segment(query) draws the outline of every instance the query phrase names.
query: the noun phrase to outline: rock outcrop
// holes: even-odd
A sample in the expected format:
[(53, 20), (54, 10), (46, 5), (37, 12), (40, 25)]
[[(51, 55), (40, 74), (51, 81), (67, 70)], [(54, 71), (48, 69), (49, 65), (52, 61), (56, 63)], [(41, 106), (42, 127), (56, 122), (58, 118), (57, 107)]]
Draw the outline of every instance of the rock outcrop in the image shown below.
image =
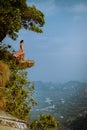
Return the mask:
[(27, 122), (23, 120), (19, 120), (18, 118), (14, 117), (11, 115), (1, 110), (0, 111), (0, 130), (29, 130), (28, 125), (27, 127)]
[(18, 65), (19, 65), (21, 69), (30, 68), (34, 66), (35, 62), (32, 60), (31, 60), (22, 59), (18, 61)]

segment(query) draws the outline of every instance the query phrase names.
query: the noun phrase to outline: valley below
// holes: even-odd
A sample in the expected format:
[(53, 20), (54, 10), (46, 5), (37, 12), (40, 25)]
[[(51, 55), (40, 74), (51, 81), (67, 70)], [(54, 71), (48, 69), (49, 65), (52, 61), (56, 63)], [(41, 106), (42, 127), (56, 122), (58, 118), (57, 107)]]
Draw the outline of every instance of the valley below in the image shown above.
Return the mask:
[(34, 96), (35, 100), (36, 98), (37, 104), (32, 110), (31, 113), (31, 118), (34, 119), (38, 119), (40, 114), (44, 113), (45, 114), (51, 114), (59, 121), (61, 125), (60, 126), (60, 130), (68, 130), (68, 128), (67, 126), (74, 120), (79, 117), (83, 116), (87, 114), (87, 83), (84, 83), (76, 81), (70, 81), (66, 83), (59, 83), (45, 82), (38, 81), (34, 82), (35, 87), (34, 94)]

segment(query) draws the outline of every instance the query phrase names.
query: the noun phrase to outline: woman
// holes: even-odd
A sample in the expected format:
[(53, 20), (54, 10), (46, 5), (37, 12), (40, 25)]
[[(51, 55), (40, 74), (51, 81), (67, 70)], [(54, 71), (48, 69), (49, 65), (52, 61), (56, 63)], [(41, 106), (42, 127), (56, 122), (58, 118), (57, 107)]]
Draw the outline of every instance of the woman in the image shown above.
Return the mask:
[(20, 42), (20, 48), (18, 52), (14, 55), (16, 58), (24, 58), (24, 41), (22, 39)]

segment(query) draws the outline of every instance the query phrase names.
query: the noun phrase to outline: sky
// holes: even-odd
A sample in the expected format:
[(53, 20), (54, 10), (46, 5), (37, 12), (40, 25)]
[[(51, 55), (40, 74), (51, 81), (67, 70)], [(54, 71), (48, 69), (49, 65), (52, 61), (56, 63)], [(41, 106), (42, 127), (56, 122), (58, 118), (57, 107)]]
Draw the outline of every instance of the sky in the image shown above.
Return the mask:
[(27, 0), (28, 5), (32, 6), (33, 5), (34, 5), (44, 13), (45, 17), (45, 22), (46, 22), (43, 28), (43, 33), (41, 34), (30, 31), (23, 30), (25, 29), (20, 30), (18, 39), (15, 41), (9, 40), (7, 37), (7, 42), (10, 42), (13, 47), (16, 50), (20, 49), (19, 48), (19, 43), (22, 38), (24, 40), (25, 50), (25, 55), (26, 59), (34, 60), (35, 62), (35, 66), (31, 68), (27, 69), (28, 73), (29, 80), (32, 81), (45, 81), (50, 82), (48, 81), (57, 82), (66, 82), (72, 80), (77, 80), (83, 82), (87, 82), (87, 0), (36, 0)]

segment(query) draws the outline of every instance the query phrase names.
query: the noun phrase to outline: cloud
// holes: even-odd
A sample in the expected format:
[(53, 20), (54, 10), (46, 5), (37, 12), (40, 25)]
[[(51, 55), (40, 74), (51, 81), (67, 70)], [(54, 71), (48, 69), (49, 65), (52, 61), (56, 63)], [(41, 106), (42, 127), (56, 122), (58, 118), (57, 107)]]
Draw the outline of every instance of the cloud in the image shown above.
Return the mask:
[(81, 4), (73, 5), (71, 6), (66, 8), (69, 12), (78, 13), (87, 13), (87, 5), (86, 5), (79, 3)]
[(51, 14), (56, 11), (61, 10), (62, 12), (62, 10), (66, 11), (64, 10), (76, 13), (87, 13), (87, 4), (86, 3), (82, 1), (81, 3), (81, 1), (77, 2), (76, 1), (72, 2), (70, 2), (70, 0), (68, 2), (68, 0), (65, 2), (66, 1), (56, 0), (58, 1), (54, 0), (47, 0), (49, 1), (45, 0), (43, 1), (39, 0), (32, 2), (32, 0), (27, 0), (28, 5), (36, 5), (37, 8), (38, 6), (38, 8), (43, 10), (43, 12), (44, 10), (46, 14), (49, 13)]
[(61, 11), (65, 12), (70, 15), (73, 19), (73, 20), (78, 22), (79, 21), (84, 21), (85, 18), (86, 20), (86, 16), (85, 16), (87, 13), (87, 5), (82, 3), (77, 3), (79, 4), (74, 3), (73, 5), (68, 6), (68, 5), (64, 7), (63, 5), (60, 9), (61, 9)]

